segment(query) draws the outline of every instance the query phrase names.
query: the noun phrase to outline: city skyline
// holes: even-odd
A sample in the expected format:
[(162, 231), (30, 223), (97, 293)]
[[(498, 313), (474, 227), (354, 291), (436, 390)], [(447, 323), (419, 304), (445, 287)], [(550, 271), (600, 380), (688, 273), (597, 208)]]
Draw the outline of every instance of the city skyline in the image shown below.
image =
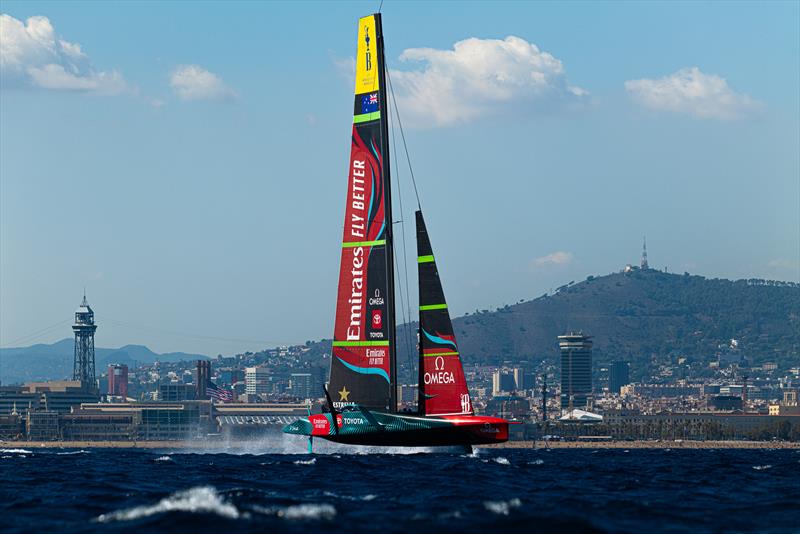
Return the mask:
[[(71, 316), (84, 285), (98, 316), (100, 347), (142, 342), (158, 352), (191, 351), (214, 355), (331, 337), (345, 179), (355, 19), (373, 8), (367, 5), (208, 4), (188, 12), (179, 5), (3, 3), (4, 42), (13, 34), (17, 47), (4, 47), (0, 132), (0, 342), (2, 346)], [(382, 7), (391, 44), (387, 58), (398, 92), (414, 169), (454, 315), (533, 298), (564, 283), (638, 264), (642, 235), (648, 236), (651, 267), (714, 277), (800, 280), (800, 221), (797, 149), (799, 135), (797, 4), (637, 5), (503, 5), (503, 10), (469, 3), (456, 16), (446, 3), (427, 5), (423, 21), (416, 6), (388, 3)], [(460, 51), (471, 50), (489, 59), (487, 71), (455, 67)], [(413, 195), (402, 167), (399, 180), (409, 221)], [(413, 91), (431, 80), (443, 88), (436, 94)], [(37, 341), (51, 342), (68, 336), (67, 328)], [(37, 35), (53, 36), (51, 49), (34, 40)], [(300, 15), (307, 28), (282, 23)], [(701, 88), (701, 97), (686, 95), (687, 88)], [(543, 85), (525, 81), (534, 72)], [(146, 27), (148, 39), (134, 39)], [(477, 81), (495, 76), (487, 87)]]

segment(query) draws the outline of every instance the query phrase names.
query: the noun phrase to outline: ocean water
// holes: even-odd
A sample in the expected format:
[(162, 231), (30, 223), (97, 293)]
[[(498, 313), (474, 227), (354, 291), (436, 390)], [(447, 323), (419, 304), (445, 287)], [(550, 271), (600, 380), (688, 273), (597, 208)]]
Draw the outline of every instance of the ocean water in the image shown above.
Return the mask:
[(180, 450), (48, 449), (3, 449), (0, 443), (0, 532), (254, 532), (289, 531), (476, 532), (491, 529), (554, 532), (800, 532), (800, 450), (619, 450), (589, 449), (567, 450), (482, 449), (471, 455), (420, 450), (402, 451), (319, 445), (320, 453), (307, 455), (303, 439), (284, 444), (253, 443), (247, 449), (206, 452)]

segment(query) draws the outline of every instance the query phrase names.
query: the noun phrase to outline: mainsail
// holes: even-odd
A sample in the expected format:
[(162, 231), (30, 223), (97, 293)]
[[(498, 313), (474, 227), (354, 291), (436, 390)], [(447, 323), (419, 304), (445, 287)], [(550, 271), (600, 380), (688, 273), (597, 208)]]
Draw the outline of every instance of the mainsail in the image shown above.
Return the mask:
[(380, 15), (376, 14), (359, 19), (354, 110), (351, 153), (330, 376), (329, 389), (336, 408), (355, 403), (370, 409), (396, 411), (394, 335), (394, 278), (392, 249), (391, 206), (387, 134), (383, 40)]
[(441, 415), (474, 414), (458, 350), (457, 344), (439, 276), (429, 237), (421, 211), (417, 211), (416, 216), (419, 284), (420, 350), (419, 375), (419, 413), (426, 415)]

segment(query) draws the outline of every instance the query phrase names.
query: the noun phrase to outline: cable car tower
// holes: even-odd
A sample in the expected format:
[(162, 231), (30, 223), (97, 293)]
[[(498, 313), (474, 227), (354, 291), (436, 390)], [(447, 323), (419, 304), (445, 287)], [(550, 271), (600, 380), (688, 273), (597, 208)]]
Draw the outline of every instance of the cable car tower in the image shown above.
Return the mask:
[(75, 334), (73, 380), (80, 382), (82, 387), (87, 390), (93, 390), (97, 389), (95, 370), (95, 353), (94, 336), (97, 326), (94, 322), (94, 313), (88, 304), (84, 292), (83, 301), (75, 313), (75, 323), (71, 326)]

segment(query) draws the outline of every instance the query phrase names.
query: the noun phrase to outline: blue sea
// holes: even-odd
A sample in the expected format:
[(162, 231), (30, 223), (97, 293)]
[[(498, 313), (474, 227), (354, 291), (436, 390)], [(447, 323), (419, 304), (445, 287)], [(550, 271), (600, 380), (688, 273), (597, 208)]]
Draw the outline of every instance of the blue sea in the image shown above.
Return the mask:
[(190, 452), (185, 450), (43, 449), (2, 449), (0, 444), (0, 532), (257, 532), (284, 531), (479, 532), (485, 529), (554, 532), (800, 532), (800, 450), (702, 450), (482, 449), (473, 454), (329, 447), (314, 455), (303, 454), (305, 445), (298, 440), (295, 453), (262, 452), (257, 443), (244, 451)]

